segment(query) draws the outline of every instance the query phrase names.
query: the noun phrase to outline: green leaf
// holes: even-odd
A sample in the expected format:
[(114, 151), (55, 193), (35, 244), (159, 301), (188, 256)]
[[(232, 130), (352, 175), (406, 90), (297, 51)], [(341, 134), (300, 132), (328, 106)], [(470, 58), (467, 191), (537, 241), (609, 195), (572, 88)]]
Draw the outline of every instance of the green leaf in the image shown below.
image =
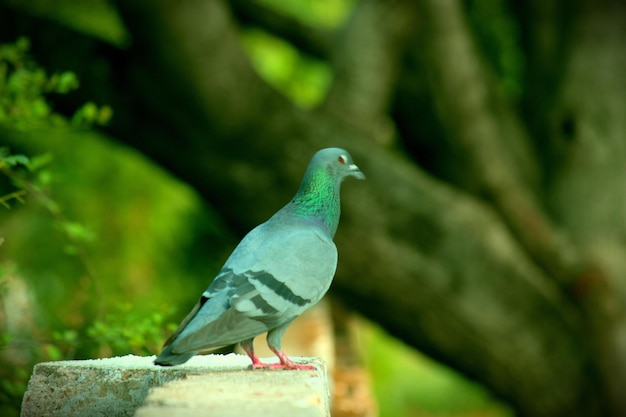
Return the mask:
[(29, 38), (25, 37), (21, 37), (19, 38), (18, 38), (15, 44), (16, 47), (19, 52), (23, 53), (27, 52), (30, 48), (30, 42)]
[(32, 172), (36, 171), (43, 167), (51, 162), (53, 158), (52, 154), (48, 152), (43, 154), (37, 155), (30, 158), (30, 160), (27, 164), (27, 168)]
[(99, 110), (96, 122), (97, 122), (98, 125), (104, 125), (108, 123), (112, 118), (113, 114), (113, 109), (109, 106), (102, 106)]
[(36, 180), (36, 184), (41, 187), (44, 188), (48, 186), (52, 183), (53, 179), (53, 175), (50, 170), (45, 169), (47, 170), (42, 170), (37, 173)]
[(56, 360), (60, 360), (62, 359), (62, 355), (61, 351), (57, 346), (50, 344), (44, 346), (44, 349), (49, 359), (54, 361)]
[(24, 155), (20, 154), (16, 154), (18, 155), (11, 155), (3, 157), (2, 156), (2, 160), (8, 165), (11, 166), (22, 165), (27, 166), (29, 162), (29, 158)]
[(98, 114), (98, 108), (96, 104), (92, 102), (87, 102), (81, 107), (76, 111), (72, 118), (72, 124), (75, 126), (82, 126), (86, 125), (88, 126), (94, 122), (97, 118)]
[(82, 242), (91, 242), (95, 240), (95, 235), (85, 226), (77, 222), (66, 221), (61, 223), (61, 228), (69, 238), (75, 241)]
[(74, 90), (79, 87), (79, 81), (77, 77), (74, 73), (70, 71), (66, 71), (56, 75), (58, 82), (54, 90), (58, 93), (65, 94)]
[(67, 244), (63, 246), (63, 251), (65, 254), (73, 256), (78, 254), (78, 249), (75, 245), (69, 244)]

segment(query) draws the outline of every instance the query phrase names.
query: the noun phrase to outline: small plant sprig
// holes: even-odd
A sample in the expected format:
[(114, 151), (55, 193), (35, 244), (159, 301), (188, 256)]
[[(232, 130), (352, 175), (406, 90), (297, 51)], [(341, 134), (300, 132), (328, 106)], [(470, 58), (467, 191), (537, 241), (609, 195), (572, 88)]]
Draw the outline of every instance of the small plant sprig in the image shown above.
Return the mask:
[[(66, 218), (60, 205), (52, 196), (51, 186), (54, 182), (54, 170), (51, 166), (53, 154), (27, 155), (20, 152), (13, 153), (5, 144), (11, 138), (13, 143), (19, 143), (20, 135), (40, 134), (52, 129), (83, 129), (108, 123), (113, 115), (109, 106), (99, 106), (92, 102), (87, 102), (70, 115), (63, 115), (55, 111), (48, 95), (67, 95), (79, 87), (78, 77), (71, 71), (58, 72), (50, 75), (29, 56), (30, 42), (27, 38), (20, 38), (14, 43), (0, 45), (0, 211), (14, 210), (21, 204), (32, 202), (44, 208), (67, 242), (65, 246), (66, 252), (78, 258), (90, 283), (96, 308), (97, 323), (103, 323), (105, 301), (87, 254), (87, 245), (96, 237), (86, 226)], [(34, 361), (73, 358), (79, 343), (80, 329), (70, 328), (51, 332), (43, 328), (30, 335), (7, 332), (0, 333), (0, 351), (5, 353), (13, 349), (27, 354), (16, 362), (11, 362), (7, 356), (2, 356), (10, 365), (0, 379), (0, 404), (12, 404), (9, 408), (1, 407), (0, 415), (9, 410), (19, 414), (19, 405), (28, 380), (28, 369), (19, 360), (29, 360)], [(13, 274), (5, 268), (0, 268), (0, 290), (5, 290)], [(0, 245), (10, 237), (0, 235)], [(3, 262), (0, 267), (12, 267), (11, 262)], [(141, 346), (141, 340), (135, 344)]]
[(20, 154), (11, 154), (8, 147), (0, 147), (0, 171), (5, 177), (9, 178), (18, 189), (5, 195), (0, 196), (0, 204), (10, 211), (11, 207), (10, 202), (14, 200), (20, 203), (25, 204), (24, 196), (27, 194), (27, 190), (17, 185), (24, 182), (22, 178), (17, 174), (16, 169), (23, 167), (31, 169), (36, 167), (31, 166), (31, 161), (27, 156)]
[[(112, 114), (111, 108), (107, 106), (99, 106), (89, 101), (75, 111), (73, 115), (65, 116), (56, 112), (46, 96), (50, 94), (69, 94), (80, 86), (78, 78), (72, 71), (64, 71), (49, 75), (29, 56), (30, 42), (27, 38), (20, 38), (14, 43), (0, 45), (0, 144), (2, 136), (10, 137), (21, 134), (34, 134), (50, 129), (90, 128), (95, 125), (104, 125), (110, 121)], [(51, 216), (68, 243), (65, 246), (67, 253), (77, 256), (84, 268), (99, 302), (99, 312), (103, 309), (102, 295), (88, 259), (85, 245), (94, 240), (94, 235), (86, 226), (66, 218), (60, 206), (51, 196), (50, 189), (54, 177), (53, 171), (46, 166), (53, 160), (53, 155), (49, 153), (32, 156), (11, 152), (8, 147), (0, 147), (0, 179), (8, 180), (10, 190), (0, 194), (0, 210), (11, 210), (18, 203), (24, 204), (31, 199), (46, 210)]]
[[(111, 108), (107, 106), (98, 106), (92, 102), (85, 103), (69, 118), (55, 112), (47, 99), (47, 94), (68, 94), (79, 87), (79, 80), (73, 72), (67, 71), (47, 75), (46, 71), (35, 63), (29, 55), (30, 41), (22, 36), (14, 43), (0, 45), (0, 139), (4, 133), (34, 131), (43, 128), (86, 128), (96, 125), (104, 125), (110, 121), (112, 114)], [(80, 245), (93, 240), (93, 234), (85, 227), (64, 217), (60, 207), (47, 192), (53, 177), (51, 170), (43, 169), (52, 159), (52, 154), (44, 154), (30, 157), (22, 154), (12, 154), (8, 147), (0, 147), (0, 174), (9, 180), (16, 189), (0, 196), (0, 205), (10, 210), (13, 202), (26, 203), (27, 196), (31, 196), (51, 214), (68, 240), (68, 251), (81, 256)]]
[(29, 56), (30, 42), (27, 38), (21, 37), (15, 43), (0, 45), (0, 127), (8, 128), (23, 131), (35, 128), (64, 127), (68, 126), (77, 127), (90, 127), (94, 125), (106, 125), (112, 117), (112, 109), (108, 106), (98, 106), (92, 102), (87, 102), (77, 110), (69, 119), (54, 111), (46, 96), (50, 94), (67, 94), (77, 89), (80, 85), (77, 75), (70, 71), (59, 72), (48, 76), (45, 70), (37, 65)]

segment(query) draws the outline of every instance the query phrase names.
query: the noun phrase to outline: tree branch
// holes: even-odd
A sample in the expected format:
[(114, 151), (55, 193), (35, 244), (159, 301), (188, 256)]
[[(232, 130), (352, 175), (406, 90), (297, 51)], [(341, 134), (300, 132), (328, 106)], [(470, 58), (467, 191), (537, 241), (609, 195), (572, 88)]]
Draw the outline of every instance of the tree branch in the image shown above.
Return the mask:
[(596, 358), (603, 372), (612, 415), (625, 415), (626, 401), (621, 388), (626, 385), (626, 265), (623, 255), (626, 251), (626, 186), (623, 180), (626, 166), (626, 146), (624, 141), (626, 105), (626, 79), (626, 57), (621, 52), (626, 41), (626, 4), (618, 1), (585, 1), (575, 2), (566, 59), (563, 64), (563, 71), (554, 106), (545, 119), (544, 130), (550, 132), (548, 139), (558, 151), (559, 164), (549, 181), (549, 203), (552, 211), (580, 247), (584, 248), (591, 265), (577, 283), (578, 297), (585, 311)]
[(532, 186), (536, 181), (536, 164), (528, 147), (528, 135), (512, 108), (498, 93), (488, 71), (479, 59), (480, 55), (472, 41), (472, 37), (462, 13), (460, 3), (455, 0), (429, 0), (421, 3), (426, 18), (430, 26), (426, 53), (433, 66), (431, 73), (433, 94), (437, 99), (441, 118), (449, 136), (456, 141), (468, 158), (471, 172), (502, 214), (513, 231), (530, 253), (563, 287), (568, 288), (574, 283), (585, 268), (579, 251), (566, 239), (545, 214)]
[(23, 198), (23, 197), (27, 192), (24, 190), (19, 190), (17, 191), (11, 192), (11, 193), (0, 196), (0, 205), (4, 206), (6, 209), (10, 210), (11, 208), (9, 201), (13, 200), (14, 199), (19, 202), (23, 204), (26, 202)]
[[(560, 166), (550, 171), (551, 176), (558, 172), (559, 180), (547, 195), (550, 203), (560, 199), (560, 208), (551, 210), (570, 232), (584, 230), (586, 224), (588, 233), (581, 233), (585, 238), (571, 239), (578, 233), (572, 233), (566, 238), (550, 218), (521, 171), (510, 149), (502, 145), (514, 138), (528, 143), (528, 135), (509, 104), (499, 98), (481, 62), (462, 17), (458, 1), (431, 1), (422, 3), (431, 27), (427, 41), (429, 61), (434, 64), (433, 89), (449, 136), (458, 142), (471, 161), (471, 170), (530, 254), (575, 299), (588, 327), (589, 337), (584, 340), (600, 364), (601, 382), (606, 384), (613, 415), (621, 415), (626, 409), (626, 403), (618, 388), (626, 384), (626, 337), (623, 303), (624, 285), (618, 274), (611, 277), (615, 264), (603, 254), (599, 263), (594, 243), (603, 242), (603, 248), (623, 252), (624, 244), (609, 243), (607, 237), (626, 226), (623, 215), (626, 198), (607, 205), (606, 196), (624, 196), (624, 186), (613, 180), (623, 170), (624, 148), (616, 137), (623, 134), (622, 117), (616, 114), (626, 108), (623, 99), (601, 109), (609, 92), (624, 84), (622, 74), (626, 67), (624, 59), (615, 62), (616, 45), (622, 44), (626, 36), (621, 20), (626, 16), (626, 10), (616, 2), (588, 3), (584, 11), (578, 10), (578, 36), (571, 37), (573, 59), (567, 59), (559, 78), (572, 81), (567, 89), (552, 87), (552, 91), (568, 92), (562, 100), (567, 103), (564, 110), (555, 109), (547, 93), (548, 114), (566, 118), (566, 122), (556, 120), (543, 127), (543, 132), (555, 132), (554, 126), (564, 126), (563, 132), (557, 129), (552, 138), (567, 143), (576, 143), (578, 121), (571, 114), (590, 119), (583, 121), (583, 126), (602, 126), (602, 136), (592, 135), (581, 142), (601, 147), (603, 142), (610, 142), (604, 163), (585, 162), (586, 157), (577, 157), (568, 170)], [(580, 87), (594, 85), (587, 93), (581, 93)], [(576, 155), (590, 155), (591, 149), (584, 151), (579, 149)], [(502, 114), (514, 123), (502, 124)], [(591, 235), (603, 230), (601, 224), (608, 226), (598, 237)], [(580, 185), (595, 184), (592, 190)], [(569, 136), (562, 141), (561, 133)]]
[(358, 3), (353, 14), (342, 31), (332, 52), (331, 63), (335, 73), (334, 82), (323, 106), (323, 110), (380, 141), (388, 143), (395, 134), (388, 116), (390, 102), (394, 92), (407, 42), (414, 34), (417, 23), (417, 12), (412, 2), (398, 1), (365, 0)]
[(531, 137), (538, 152), (544, 170), (549, 178), (556, 167), (558, 159), (556, 150), (550, 142), (546, 140), (550, 135), (550, 130), (546, 130), (545, 122), (547, 116), (552, 113), (556, 96), (567, 57), (568, 48), (566, 44), (571, 35), (571, 25), (574, 8), (571, 1), (559, 0), (548, 2), (540, 0), (516, 0), (513, 2), (519, 17), (520, 33), (526, 61), (525, 83), (522, 100), (527, 126), (532, 133)]

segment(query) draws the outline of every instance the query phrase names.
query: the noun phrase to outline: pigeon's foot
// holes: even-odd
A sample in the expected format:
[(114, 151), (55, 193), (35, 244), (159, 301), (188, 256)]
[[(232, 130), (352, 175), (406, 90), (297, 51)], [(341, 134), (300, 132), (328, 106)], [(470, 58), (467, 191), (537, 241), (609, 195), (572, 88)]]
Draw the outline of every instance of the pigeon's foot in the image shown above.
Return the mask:
[(316, 368), (312, 365), (299, 364), (292, 361), (290, 361), (290, 364), (279, 364), (281, 365), (283, 369), (296, 370), (315, 370)]
[(248, 340), (242, 341), (241, 345), (253, 363), (250, 365), (250, 369), (254, 370), (257, 369), (270, 369), (272, 365), (262, 362), (256, 354), (255, 354), (253, 346), (253, 339)]
[(278, 369), (299, 370), (312, 370), (316, 369), (313, 365), (308, 365), (298, 364), (289, 359), (287, 355), (282, 351), (277, 350), (270, 346), (270, 349), (276, 354), (280, 361), (280, 364), (271, 364), (273, 365), (272, 369)]
[(272, 366), (277, 364), (269, 364), (259, 361), (255, 362), (254, 362), (250, 365), (250, 369), (254, 370), (259, 369), (272, 369)]
[(261, 361), (256, 354), (253, 353), (248, 355), (252, 361), (252, 365), (251, 363), (250, 367), (252, 370), (259, 369), (272, 369), (272, 367), (280, 364), (268, 364)]

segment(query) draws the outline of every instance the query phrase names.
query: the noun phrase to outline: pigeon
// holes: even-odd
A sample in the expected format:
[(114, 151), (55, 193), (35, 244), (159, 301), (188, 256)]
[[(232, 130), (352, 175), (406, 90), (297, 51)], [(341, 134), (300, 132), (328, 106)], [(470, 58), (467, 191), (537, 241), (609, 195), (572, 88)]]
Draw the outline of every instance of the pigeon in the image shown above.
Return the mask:
[[(319, 301), (329, 289), (337, 267), (337, 250), (333, 240), (340, 219), (340, 186), (345, 177), (366, 178), (345, 149), (327, 148), (317, 152), (308, 165), (299, 189), (293, 199), (266, 221), (249, 232), (236, 247), (218, 274), (174, 333), (165, 343), (162, 351), (154, 361), (156, 365), (168, 366), (182, 364), (198, 353), (239, 343), (252, 361), (251, 369), (313, 369), (311, 365), (296, 364), (281, 350), (281, 340), (286, 330), (293, 320)], [(267, 345), (279, 359), (280, 363), (266, 364), (254, 353), (253, 338), (267, 331)]]

